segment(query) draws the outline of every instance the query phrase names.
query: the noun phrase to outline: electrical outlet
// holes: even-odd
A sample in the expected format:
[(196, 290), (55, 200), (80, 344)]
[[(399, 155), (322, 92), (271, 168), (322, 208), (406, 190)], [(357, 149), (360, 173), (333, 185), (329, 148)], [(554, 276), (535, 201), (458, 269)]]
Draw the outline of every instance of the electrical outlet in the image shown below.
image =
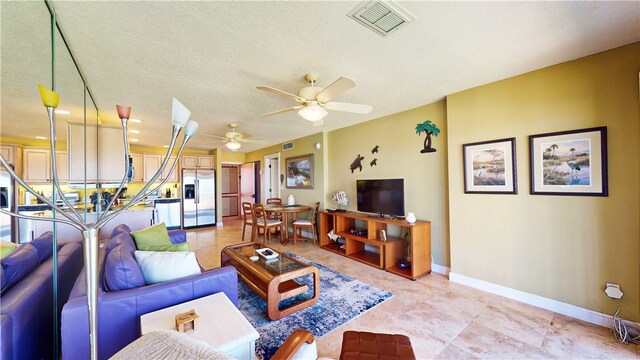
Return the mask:
[(623, 295), (623, 292), (622, 292), (619, 284), (611, 283), (607, 282), (605, 285), (605, 292), (608, 297), (615, 299), (621, 299)]

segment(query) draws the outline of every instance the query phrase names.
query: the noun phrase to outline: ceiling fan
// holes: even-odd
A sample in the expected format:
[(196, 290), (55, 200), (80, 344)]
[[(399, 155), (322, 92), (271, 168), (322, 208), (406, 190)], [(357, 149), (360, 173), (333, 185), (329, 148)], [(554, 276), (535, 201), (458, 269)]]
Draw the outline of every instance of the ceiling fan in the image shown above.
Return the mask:
[(328, 114), (327, 110), (331, 110), (355, 113), (366, 114), (370, 113), (372, 109), (372, 105), (366, 105), (349, 103), (331, 102), (333, 98), (356, 86), (355, 82), (351, 79), (347, 77), (341, 77), (337, 80), (325, 88), (316, 87), (315, 84), (319, 78), (318, 73), (309, 73), (305, 75), (305, 80), (311, 84), (299, 90), (296, 95), (265, 85), (258, 85), (257, 89), (293, 99), (301, 105), (295, 106), (263, 114), (260, 116), (269, 116), (289, 111), (297, 110), (299, 115), (305, 119), (313, 122), (314, 126), (324, 126), (324, 117)]
[(225, 132), (224, 136), (220, 136), (208, 134), (203, 134), (201, 135), (222, 139), (214, 142), (224, 142), (226, 147), (234, 152), (241, 148), (243, 143), (257, 143), (255, 144), (263, 143), (263, 141), (257, 140), (250, 140), (249, 138), (254, 136), (248, 133), (238, 132), (237, 133), (236, 128), (238, 124), (232, 123), (228, 125), (231, 129), (231, 131)]

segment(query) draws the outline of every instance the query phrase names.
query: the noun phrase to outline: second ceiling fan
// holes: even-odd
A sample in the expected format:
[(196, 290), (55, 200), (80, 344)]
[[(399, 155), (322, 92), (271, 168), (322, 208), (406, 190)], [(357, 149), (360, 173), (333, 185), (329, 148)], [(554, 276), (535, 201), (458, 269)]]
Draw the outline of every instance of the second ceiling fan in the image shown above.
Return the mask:
[(265, 85), (258, 85), (257, 89), (293, 99), (301, 105), (295, 106), (263, 114), (261, 116), (268, 116), (290, 111), (297, 110), (299, 115), (305, 119), (313, 122), (313, 126), (324, 126), (324, 117), (328, 114), (327, 110), (331, 110), (363, 114), (367, 114), (371, 112), (373, 106), (359, 104), (335, 102), (330, 101), (335, 97), (356, 86), (355, 82), (351, 79), (347, 77), (341, 77), (337, 80), (325, 88), (316, 87), (314, 83), (319, 79), (319, 75), (315, 73), (310, 73), (305, 75), (305, 80), (311, 84), (299, 90), (296, 95)]

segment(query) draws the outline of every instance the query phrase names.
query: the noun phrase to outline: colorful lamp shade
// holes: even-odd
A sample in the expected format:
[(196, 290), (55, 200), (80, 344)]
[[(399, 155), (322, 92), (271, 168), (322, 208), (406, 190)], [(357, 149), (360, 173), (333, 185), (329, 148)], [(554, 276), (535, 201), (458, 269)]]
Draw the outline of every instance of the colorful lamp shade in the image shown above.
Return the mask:
[(172, 113), (172, 124), (177, 126), (184, 127), (189, 119), (191, 112), (181, 103), (177, 99), (173, 98)]
[(116, 105), (118, 116), (121, 119), (129, 119), (131, 111), (131, 107), (119, 105)]
[(57, 108), (59, 102), (60, 96), (59, 94), (55, 92), (41, 84), (38, 85), (38, 86), (41, 98), (43, 103), (45, 107), (48, 107)]
[(324, 118), (328, 114), (327, 110), (323, 107), (317, 104), (308, 105), (299, 110), (298, 114), (305, 119), (312, 122), (320, 120)]

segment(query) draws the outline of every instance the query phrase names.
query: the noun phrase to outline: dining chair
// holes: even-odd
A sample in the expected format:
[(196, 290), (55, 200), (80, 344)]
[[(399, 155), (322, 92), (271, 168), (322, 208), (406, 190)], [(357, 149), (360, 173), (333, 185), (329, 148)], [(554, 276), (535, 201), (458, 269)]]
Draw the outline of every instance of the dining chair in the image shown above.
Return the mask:
[[(266, 205), (269, 205), (282, 206), (282, 199), (280, 198), (268, 198), (266, 201)], [(270, 215), (269, 213), (269, 218), (278, 220), (282, 220), (282, 215), (277, 213), (271, 213)]]
[(253, 214), (252, 205), (252, 204), (248, 202), (243, 202), (242, 205), (243, 212), (244, 218), (243, 224), (242, 241), (244, 241), (245, 235), (246, 226), (248, 225), (251, 226), (252, 230), (252, 235), (253, 233), (253, 226), (254, 222), (252, 212)]
[(308, 240), (302, 236), (302, 228), (311, 228), (313, 243), (315, 245), (317, 235), (316, 228), (316, 224), (319, 208), (320, 202), (316, 202), (314, 206), (313, 215), (312, 213), (311, 219), (303, 219), (297, 220), (293, 222), (293, 233), (294, 231), (293, 243), (295, 246), (297, 240)]
[(257, 203), (253, 205), (253, 209), (252, 213), (253, 217), (253, 222), (252, 241), (256, 241), (256, 239), (259, 235), (260, 229), (262, 229), (264, 234), (263, 242), (266, 246), (267, 240), (271, 239), (271, 229), (280, 229), (280, 236), (282, 237), (284, 233), (283, 222), (279, 220), (272, 219), (268, 219), (266, 213), (262, 204)]

